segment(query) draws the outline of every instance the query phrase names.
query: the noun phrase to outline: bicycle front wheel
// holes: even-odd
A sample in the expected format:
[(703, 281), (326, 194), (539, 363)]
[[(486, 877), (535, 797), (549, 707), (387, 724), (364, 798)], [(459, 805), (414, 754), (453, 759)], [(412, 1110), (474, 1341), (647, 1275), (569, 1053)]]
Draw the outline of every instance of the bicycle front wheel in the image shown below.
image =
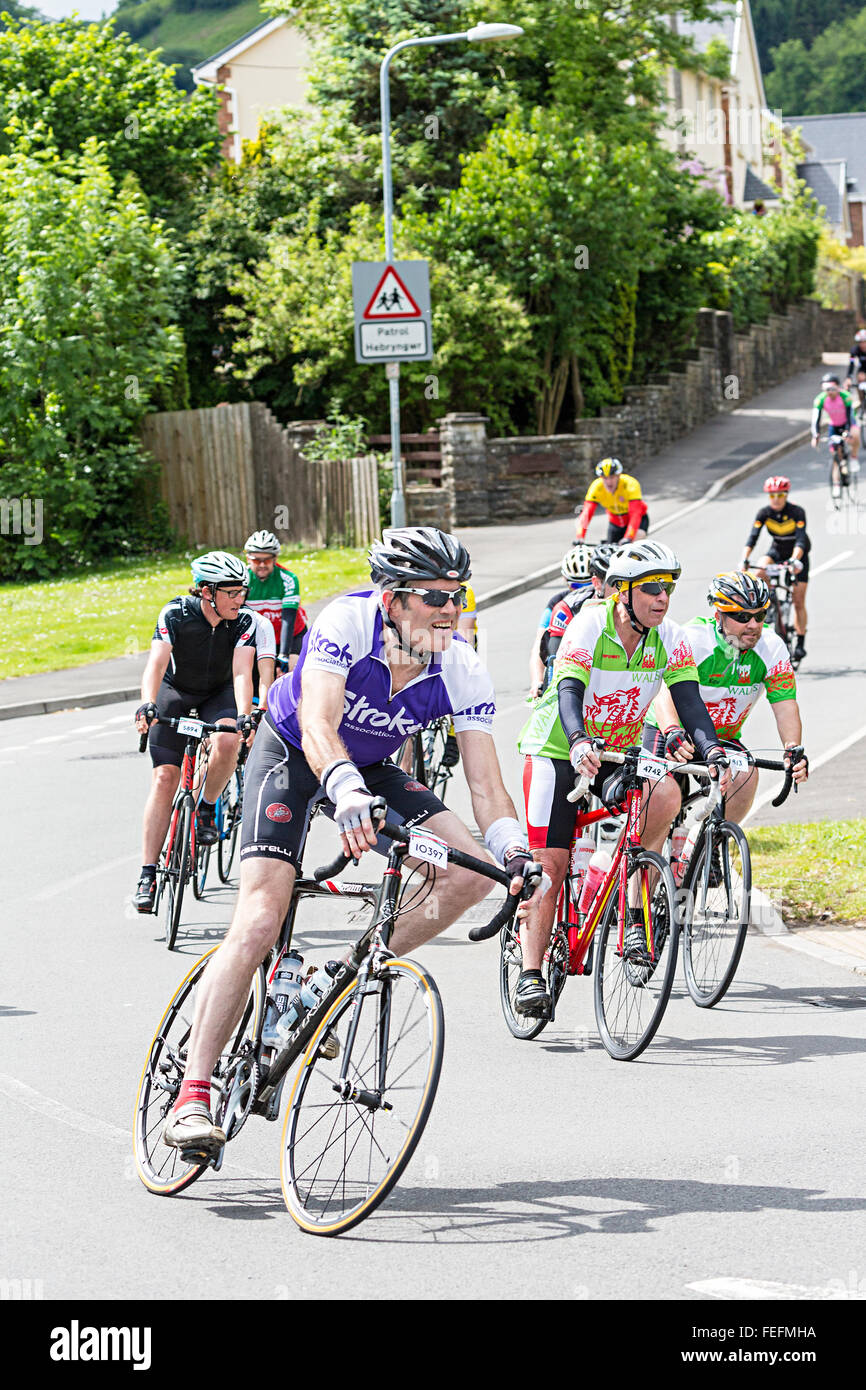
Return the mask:
[(197, 900), (201, 900), (204, 894), (212, 846), (208, 845), (202, 845), (197, 842), (196, 846), (195, 867), (192, 876), (192, 882), (194, 895)]
[[(538, 1036), (550, 1020), (548, 1016), (540, 1017), (519, 1013), (516, 1008), (516, 989), (523, 967), (523, 959), (519, 936), (519, 924), (513, 918), (500, 931), (500, 1000), (506, 1024), (513, 1036), (520, 1040), (531, 1040)], [(568, 950), (561, 923), (558, 919), (554, 924), (544, 964), (545, 981), (552, 1000), (556, 1003), (563, 989), (567, 972)], [(561, 889), (560, 906), (563, 894)]]
[(228, 883), (231, 870), (235, 855), (241, 825), (243, 781), (241, 771), (235, 770), (220, 798), (220, 809), (217, 819), (219, 830), (217, 865), (219, 878), (224, 883)]
[[(284, 1126), (281, 1179), (285, 1202), (296, 1223), (306, 1232), (331, 1236), (348, 1230), (370, 1214), (387, 1196), (410, 1160), (427, 1121), (437, 1089), (444, 1047), (444, 1021), (441, 1002), (434, 980), (411, 960), (390, 960), (377, 977), (355, 980), (330, 1006), (310, 1042), (294, 1084)], [(337, 1043), (340, 1055), (331, 1060)]]
[(750, 914), (751, 870), (749, 846), (744, 832), (735, 823), (723, 822), (719, 826), (709, 825), (700, 847), (689, 867), (685, 883), (687, 894), (683, 949), (685, 978), (690, 997), (700, 1007), (711, 1007), (721, 1000), (733, 980), (744, 946)]
[(166, 944), (169, 950), (174, 948), (179, 926), (184, 893), (190, 870), (190, 845), (192, 810), (191, 801), (185, 800), (181, 808), (177, 820), (170, 858), (166, 872), (164, 933)]
[[(182, 1159), (178, 1150), (162, 1144), (162, 1132), (170, 1109), (175, 1103), (185, 1071), (188, 1043), (195, 1015), (197, 991), (206, 966), (218, 947), (213, 947), (190, 970), (170, 1000), (150, 1045), (137, 1092), (134, 1120), (134, 1151), (137, 1172), (144, 1185), (156, 1195), (176, 1195), (198, 1179), (209, 1165), (188, 1165)], [(244, 1009), (214, 1069), (211, 1080), (213, 1111), (230, 1068), (261, 1030), (266, 994), (265, 971), (258, 967)]]
[(623, 924), (624, 947), (620, 948), (620, 924), (618, 912), (618, 893), (614, 888), (597, 930), (599, 934), (594, 981), (595, 1012), (602, 1043), (615, 1060), (633, 1060), (645, 1049), (657, 1031), (671, 992), (677, 959), (678, 929), (675, 901), (676, 890), (669, 864), (658, 854), (645, 849), (633, 855), (628, 871), (629, 889), (637, 887), (639, 899), (644, 908), (645, 939), (639, 952), (630, 952), (624, 941), (629, 925)]

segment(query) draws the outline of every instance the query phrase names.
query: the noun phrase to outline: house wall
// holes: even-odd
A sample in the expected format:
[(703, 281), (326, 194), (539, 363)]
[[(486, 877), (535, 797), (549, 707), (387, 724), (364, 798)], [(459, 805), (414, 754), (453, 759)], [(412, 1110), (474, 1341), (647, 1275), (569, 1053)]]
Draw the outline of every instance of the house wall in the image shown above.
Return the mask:
[(261, 116), (270, 109), (288, 104), (306, 109), (306, 77), (310, 62), (310, 47), (302, 33), (285, 24), (249, 47), (225, 68), (226, 77), (221, 77), (233, 94), (232, 127), (235, 132), (235, 153), (239, 153), (239, 141), (256, 139)]

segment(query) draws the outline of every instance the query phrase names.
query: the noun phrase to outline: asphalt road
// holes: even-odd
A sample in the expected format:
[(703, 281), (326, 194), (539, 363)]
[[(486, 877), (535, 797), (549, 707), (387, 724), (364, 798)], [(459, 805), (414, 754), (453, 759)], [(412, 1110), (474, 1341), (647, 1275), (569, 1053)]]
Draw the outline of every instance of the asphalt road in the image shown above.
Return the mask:
[[(155, 922), (130, 910), (149, 762), (135, 753), (131, 705), (18, 720), (0, 727), (6, 813), (3, 1045), (0, 1072), (1, 1178), (8, 1205), (2, 1278), (36, 1281), (44, 1298), (367, 1298), (375, 1288), (386, 1298), (633, 1298), (817, 1297), (845, 1287), (866, 1295), (866, 1200), (862, 1188), (863, 1057), (866, 1050), (866, 996), (862, 978), (750, 935), (735, 985), (717, 1010), (697, 1011), (679, 978), (659, 1036), (637, 1063), (614, 1064), (597, 1042), (589, 981), (569, 980), (556, 1023), (529, 1045), (510, 1039), (498, 1008), (495, 943), (469, 945), (465, 926), (454, 927), (418, 953), (439, 982), (446, 1011), (446, 1058), (432, 1118), (403, 1180), (378, 1214), (338, 1241), (303, 1236), (284, 1209), (278, 1178), (280, 1127), (252, 1120), (229, 1150), (224, 1168), (171, 1202), (150, 1196), (135, 1178), (130, 1137), (133, 1101), (148, 1042), (170, 992), (201, 951), (221, 937), (231, 914), (232, 891), (212, 891), (201, 905), (189, 898), (177, 953), (167, 953)], [(809, 642), (799, 691), (816, 775), (797, 803), (822, 805), (834, 795), (835, 749), (864, 728), (864, 538), (837, 534), (823, 505), (824, 461), (807, 450), (784, 461), (809, 514), (813, 542)], [(701, 610), (708, 574), (736, 563), (761, 484), (754, 480), (658, 533), (680, 553), (686, 571), (671, 610), (682, 620)], [(499, 694), (497, 742), (509, 787), (519, 797), (520, 765), (513, 744), (525, 714), (526, 653), (543, 597), (536, 592), (484, 614), (484, 646)], [(309, 959), (319, 960), (354, 930), (331, 914), (303, 920)], [(752, 747), (776, 747), (772, 718), (762, 705), (749, 725)], [(332, 856), (334, 830), (316, 824), (308, 864)], [(468, 816), (468, 794), (459, 777), (452, 805)]]

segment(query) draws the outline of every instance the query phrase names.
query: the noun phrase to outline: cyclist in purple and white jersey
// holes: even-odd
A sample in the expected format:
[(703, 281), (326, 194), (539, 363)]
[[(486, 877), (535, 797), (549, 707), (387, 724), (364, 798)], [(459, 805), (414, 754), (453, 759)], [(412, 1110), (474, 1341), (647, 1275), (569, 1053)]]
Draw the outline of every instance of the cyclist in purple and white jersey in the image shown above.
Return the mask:
[[(294, 672), (274, 684), (246, 770), (239, 895), (230, 931), (200, 985), (184, 1081), (163, 1135), (167, 1145), (218, 1154), (226, 1140), (209, 1115), (211, 1070), (247, 997), (254, 971), (277, 938), (289, 904), (313, 806), (320, 800), (340, 831), (344, 852), (358, 857), (377, 845), (369, 808), (377, 795), (386, 798), (390, 819), (427, 828), (456, 848), (477, 856), (479, 848), (467, 826), (430, 791), (389, 760), (407, 736), (445, 715), (452, 718), (477, 821), (491, 855), (512, 876), (511, 893), (520, 893), (531, 854), (512, 801), (504, 786), (492, 734), (495, 701), (491, 679), (469, 643), (453, 640), (470, 572), (469, 554), (455, 537), (432, 528), (404, 528), (386, 532), (370, 551), (372, 589), (339, 598), (325, 608), (313, 626)], [(410, 951), (445, 929), (489, 891), (484, 879), (454, 865), (438, 876), (425, 902), (401, 914), (389, 946), (399, 955)], [(517, 909), (522, 921), (532, 921), (543, 889)]]

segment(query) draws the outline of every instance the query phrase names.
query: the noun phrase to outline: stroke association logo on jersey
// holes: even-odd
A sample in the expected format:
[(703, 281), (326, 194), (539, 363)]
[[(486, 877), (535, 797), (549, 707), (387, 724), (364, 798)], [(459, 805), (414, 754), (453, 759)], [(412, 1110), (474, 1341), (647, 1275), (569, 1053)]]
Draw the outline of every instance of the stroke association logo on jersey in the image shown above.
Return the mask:
[(340, 666), (351, 667), (352, 659), (350, 646), (347, 642), (342, 648), (320, 631), (316, 635), (311, 645), (314, 652), (321, 661)]
[(421, 726), (416, 718), (409, 714), (403, 705), (394, 713), (379, 709), (368, 701), (366, 696), (350, 691), (347, 687), (345, 692), (343, 714), (343, 719), (352, 726), (386, 734), (397, 733), (402, 739), (418, 731)]

